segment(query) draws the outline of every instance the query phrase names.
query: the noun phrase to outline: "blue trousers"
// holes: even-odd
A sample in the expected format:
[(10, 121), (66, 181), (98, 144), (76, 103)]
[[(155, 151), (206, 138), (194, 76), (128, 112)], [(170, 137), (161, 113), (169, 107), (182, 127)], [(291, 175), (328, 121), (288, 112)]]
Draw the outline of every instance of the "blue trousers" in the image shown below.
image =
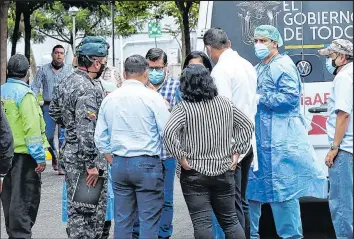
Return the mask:
[[(160, 221), (159, 238), (167, 238), (172, 236), (173, 230), (173, 223), (172, 225), (173, 217), (173, 202), (174, 184), (174, 180), (176, 168), (176, 159), (172, 158), (168, 158), (163, 161), (162, 160), (165, 172), (164, 177), (164, 202)], [(133, 233), (133, 238), (139, 239), (139, 221), (137, 216), (134, 226)], [(138, 209), (136, 214), (138, 215)]]
[(149, 239), (158, 238), (159, 226), (163, 203), (163, 194), (164, 184), (163, 165), (161, 161), (158, 157), (141, 156), (137, 157), (114, 157), (111, 170), (114, 195), (114, 239), (121, 239), (132, 238), (133, 234), (133, 228), (136, 217), (136, 212), (138, 207), (139, 227), (139, 238), (144, 239)]
[(42, 106), (43, 116), (46, 125), (45, 128), (45, 133), (50, 146), (48, 149), (48, 150), (52, 156), (52, 164), (57, 164), (57, 160), (56, 149), (54, 142), (54, 137), (56, 124), (49, 114), (49, 104), (45, 104)]
[(345, 151), (340, 150), (334, 162), (334, 166), (329, 169), (330, 192), (329, 193), (329, 206), (331, 214), (332, 220), (336, 235), (337, 239), (349, 239), (353, 238), (353, 154)]
[(172, 158), (169, 158), (165, 160), (164, 159), (163, 164), (165, 169), (164, 184), (164, 201), (160, 222), (159, 237), (165, 238), (170, 237), (171, 237), (173, 231), (173, 227), (172, 223), (173, 219), (173, 201), (174, 185), (174, 181), (176, 166), (176, 159)]
[[(298, 199), (292, 199), (287, 201), (281, 202), (274, 202), (270, 203), (272, 210), (274, 220), (278, 236), (284, 239), (298, 239), (303, 238), (302, 224), (300, 210), (300, 205)], [(261, 209), (262, 203), (255, 201), (249, 200), (250, 229), (251, 239), (259, 239), (260, 237), (258, 233), (259, 231), (259, 220), (261, 216)]]

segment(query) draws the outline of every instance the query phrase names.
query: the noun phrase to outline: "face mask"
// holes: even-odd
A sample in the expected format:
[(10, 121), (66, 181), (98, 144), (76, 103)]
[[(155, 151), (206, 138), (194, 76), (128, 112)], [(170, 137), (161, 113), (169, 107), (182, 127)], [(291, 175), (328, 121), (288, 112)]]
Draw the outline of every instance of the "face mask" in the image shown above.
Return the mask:
[(93, 79), (97, 79), (100, 78), (105, 68), (105, 64), (101, 64), (99, 71), (95, 73), (97, 74), (95, 78)]
[(335, 60), (331, 59), (332, 58), (327, 58), (326, 61), (326, 67), (329, 72), (329, 73), (334, 75), (336, 70)]
[(52, 61), (51, 63), (52, 67), (56, 70), (58, 70), (64, 66), (64, 63), (59, 63), (61, 64), (57, 65)]
[(262, 60), (266, 58), (270, 53), (270, 51), (266, 45), (264, 44), (257, 43), (256, 45), (255, 43), (255, 54), (257, 57), (258, 58)]
[(160, 70), (152, 69), (154, 70), (149, 70), (149, 81), (154, 85), (158, 85), (163, 82), (164, 78), (164, 70)]

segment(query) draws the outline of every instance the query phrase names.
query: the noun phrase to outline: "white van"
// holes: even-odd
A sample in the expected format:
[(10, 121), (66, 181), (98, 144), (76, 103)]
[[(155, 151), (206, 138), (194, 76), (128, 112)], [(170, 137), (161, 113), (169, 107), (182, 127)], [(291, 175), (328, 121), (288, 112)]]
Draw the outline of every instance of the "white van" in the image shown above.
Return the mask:
[(253, 33), (255, 28), (260, 25), (267, 24), (272, 25), (279, 29), (284, 41), (284, 45), (279, 50), (288, 54), (297, 66), (302, 79), (303, 94), (301, 98), (302, 110), (305, 116), (311, 123), (312, 128), (308, 133), (311, 141), (316, 151), (318, 159), (327, 173), (328, 171), (324, 161), (329, 145), (326, 133), (326, 126), (327, 110), (326, 105), (334, 75), (329, 74), (325, 66), (325, 58), (319, 56), (317, 50), (326, 47), (332, 40), (340, 38), (353, 40), (353, 1), (347, 1), (224, 1), (201, 1), (200, 5), (197, 31), (196, 50), (204, 51), (203, 36), (207, 29), (214, 27), (222, 28), (228, 35), (232, 43), (232, 48), (255, 66), (259, 61), (254, 54), (253, 41)]
[(250, 61), (255, 66), (259, 61), (254, 54), (253, 41), (253, 32), (256, 27), (263, 24), (271, 24), (278, 28), (284, 40), (284, 45), (280, 48), (280, 52), (287, 52), (297, 66), (302, 78), (303, 94), (301, 98), (302, 108), (304, 115), (311, 123), (312, 128), (309, 132), (310, 139), (323, 166), (327, 170), (324, 159), (329, 149), (329, 145), (326, 133), (325, 124), (327, 113), (326, 105), (330, 90), (333, 77), (326, 69), (324, 57), (319, 56), (317, 50), (326, 47), (332, 40), (340, 38), (353, 40), (353, 1), (329, 1), (325, 2), (307, 1), (201, 1), (200, 6), (197, 33), (196, 50), (205, 51), (203, 41), (204, 32), (212, 27), (222, 28), (228, 35), (232, 43), (232, 47), (243, 57)]

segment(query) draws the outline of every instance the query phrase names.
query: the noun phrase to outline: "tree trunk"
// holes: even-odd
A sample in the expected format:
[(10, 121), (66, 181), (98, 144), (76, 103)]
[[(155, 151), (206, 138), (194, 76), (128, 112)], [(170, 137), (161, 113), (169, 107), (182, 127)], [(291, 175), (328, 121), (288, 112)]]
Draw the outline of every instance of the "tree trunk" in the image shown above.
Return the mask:
[(1, 60), (0, 69), (1, 74), (0, 77), (0, 84), (1, 84), (5, 83), (6, 79), (7, 61), (7, 29), (8, 15), (9, 1), (5, 1), (5, 2), (0, 3), (0, 47), (1, 45), (0, 52), (0, 62)]
[(193, 3), (194, 2), (186, 1), (175, 1), (176, 6), (179, 10), (180, 16), (180, 24), (182, 39), (182, 62), (184, 61), (186, 56), (191, 52), (191, 42), (190, 35), (189, 16), (189, 11)]
[(21, 19), (22, 9), (22, 5), (20, 5), (24, 3), (18, 2), (16, 2), (16, 7), (15, 14), (16, 12), (15, 20), (15, 24), (13, 34), (11, 39), (12, 45), (11, 56), (15, 55), (16, 53), (17, 44), (19, 37), (19, 27)]
[(184, 27), (182, 22), (180, 22), (181, 36), (181, 40), (182, 44), (181, 53), (182, 53), (181, 60), (182, 64), (181, 65), (183, 68), (183, 63), (186, 57), (186, 49), (185, 38), (185, 34)]
[(31, 61), (31, 42), (30, 43), (31, 37), (31, 30), (30, 15), (31, 15), (29, 9), (27, 8), (25, 8), (23, 13), (24, 15), (24, 20), (25, 32), (24, 36), (25, 40), (25, 47), (24, 54), (29, 61), (30, 63)]
[(185, 56), (187, 56), (191, 51), (191, 43), (190, 34), (189, 17), (189, 10), (186, 9), (182, 14), (183, 30), (184, 34), (185, 50)]

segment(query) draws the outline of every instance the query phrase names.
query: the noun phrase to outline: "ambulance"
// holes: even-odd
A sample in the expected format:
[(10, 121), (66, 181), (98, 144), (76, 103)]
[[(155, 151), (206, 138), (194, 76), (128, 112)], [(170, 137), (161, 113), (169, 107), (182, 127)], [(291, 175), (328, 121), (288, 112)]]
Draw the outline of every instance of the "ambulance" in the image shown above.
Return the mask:
[(201, 1), (200, 5), (195, 50), (206, 51), (203, 42), (203, 35), (209, 28), (220, 27), (228, 34), (233, 49), (237, 51), (240, 55), (255, 65), (260, 61), (254, 54), (253, 39), (254, 29), (260, 25), (266, 24), (275, 26), (280, 31), (285, 44), (278, 50), (282, 53), (286, 52), (290, 56), (297, 67), (301, 77), (302, 83), (301, 109), (305, 117), (311, 125), (308, 134), (317, 154), (317, 159), (328, 174), (328, 170), (324, 162), (325, 157), (330, 147), (326, 133), (326, 120), (328, 115), (327, 106), (327, 100), (329, 96), (332, 82), (334, 77), (327, 70), (325, 66), (325, 58), (320, 56), (317, 51), (327, 46), (332, 40), (341, 38), (353, 41), (353, 1), (347, 1)]

